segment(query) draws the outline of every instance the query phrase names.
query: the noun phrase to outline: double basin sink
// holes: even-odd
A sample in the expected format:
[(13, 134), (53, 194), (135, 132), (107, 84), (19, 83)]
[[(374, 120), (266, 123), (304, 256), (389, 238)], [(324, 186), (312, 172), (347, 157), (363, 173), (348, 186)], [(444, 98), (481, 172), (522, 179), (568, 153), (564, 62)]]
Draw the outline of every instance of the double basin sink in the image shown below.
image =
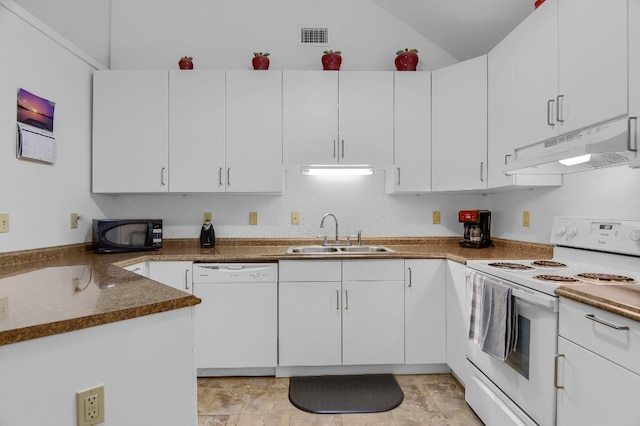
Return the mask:
[(315, 254), (328, 255), (353, 254), (369, 254), (392, 253), (395, 251), (383, 246), (336, 246), (314, 245), (306, 245), (304, 246), (292, 246), (287, 250), (287, 254), (302, 254), (311, 255)]

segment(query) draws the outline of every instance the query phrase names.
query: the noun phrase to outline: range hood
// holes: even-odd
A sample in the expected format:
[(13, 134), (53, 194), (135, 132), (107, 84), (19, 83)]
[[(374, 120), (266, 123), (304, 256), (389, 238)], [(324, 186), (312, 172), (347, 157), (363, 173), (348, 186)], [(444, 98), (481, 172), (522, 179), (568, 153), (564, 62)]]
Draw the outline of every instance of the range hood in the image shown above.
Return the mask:
[[(505, 174), (510, 175), (526, 174), (533, 175), (566, 174), (625, 164), (632, 158), (636, 157), (636, 148), (632, 151), (629, 146), (630, 120), (624, 115), (596, 125), (574, 131), (537, 143), (523, 147), (514, 150), (514, 158), (504, 169)], [(560, 160), (573, 159), (581, 156), (583, 162), (573, 165), (560, 164)]]

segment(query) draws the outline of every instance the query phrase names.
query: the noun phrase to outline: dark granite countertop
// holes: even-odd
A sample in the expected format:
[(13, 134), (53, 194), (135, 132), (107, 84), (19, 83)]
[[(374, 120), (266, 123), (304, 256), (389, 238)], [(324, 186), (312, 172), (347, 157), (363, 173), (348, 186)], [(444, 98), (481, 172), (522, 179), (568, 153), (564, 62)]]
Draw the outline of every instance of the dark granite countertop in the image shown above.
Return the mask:
[[(304, 255), (285, 254), (289, 246), (317, 244), (315, 239), (284, 239), (219, 239), (214, 249), (200, 249), (196, 239), (165, 240), (165, 246), (158, 251), (120, 254), (94, 254), (89, 244), (82, 244), (0, 254), (0, 345), (9, 344), (185, 307), (197, 305), (201, 301), (197, 297), (125, 270), (123, 266), (145, 261), (170, 261), (181, 260), (201, 262), (263, 262), (287, 259), (321, 259), (334, 256)], [(472, 259), (511, 259), (552, 258), (553, 247), (545, 244), (526, 243), (495, 239), (493, 247), (482, 249), (460, 248), (457, 238), (447, 237), (373, 238), (364, 240), (365, 244), (385, 245), (396, 252), (367, 255), (340, 255), (340, 259), (351, 258), (437, 258), (452, 260), (463, 264)]]

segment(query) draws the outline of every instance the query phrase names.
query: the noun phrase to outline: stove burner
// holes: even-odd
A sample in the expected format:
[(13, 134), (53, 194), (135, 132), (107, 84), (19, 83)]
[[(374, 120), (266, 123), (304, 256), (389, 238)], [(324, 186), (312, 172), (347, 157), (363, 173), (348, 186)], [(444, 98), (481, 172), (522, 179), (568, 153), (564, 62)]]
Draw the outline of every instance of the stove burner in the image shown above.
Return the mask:
[(627, 282), (634, 282), (634, 279), (626, 276), (612, 274), (602, 273), (581, 273), (576, 275), (576, 277), (591, 281), (600, 282), (610, 283)]
[(563, 268), (567, 267), (567, 265), (563, 263), (555, 261), (549, 260), (539, 260), (532, 262), (533, 267), (534, 266), (546, 268)]
[(533, 267), (518, 263), (502, 262), (497, 262), (495, 263), (490, 263), (487, 265), (494, 267), (502, 269), (519, 270), (525, 270), (534, 269)]
[(576, 278), (567, 276), (557, 275), (537, 275), (532, 278), (534, 278), (540, 280), (549, 282), (566, 283), (574, 283), (581, 282)]

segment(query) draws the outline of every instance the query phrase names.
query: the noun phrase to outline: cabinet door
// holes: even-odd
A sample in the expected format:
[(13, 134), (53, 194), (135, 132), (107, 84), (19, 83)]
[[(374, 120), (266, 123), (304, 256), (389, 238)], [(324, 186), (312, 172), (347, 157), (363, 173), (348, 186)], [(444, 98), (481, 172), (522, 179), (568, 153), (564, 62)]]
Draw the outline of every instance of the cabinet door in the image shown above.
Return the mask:
[(405, 261), (405, 364), (446, 363), (446, 343), (445, 274), (445, 261), (439, 260), (406, 260)]
[(402, 364), (404, 360), (404, 281), (343, 281), (343, 329), (342, 333), (343, 357), (343, 365), (390, 364)]
[(283, 71), (283, 155), (285, 164), (334, 164), (338, 162), (338, 73), (321, 71)]
[(148, 277), (148, 262), (140, 262), (135, 264), (124, 267), (124, 269), (145, 277)]
[(447, 363), (462, 384), (470, 383), (470, 374), (468, 364), (466, 358), (468, 335), (468, 312), (466, 298), (466, 266), (452, 261), (447, 261), (446, 284), (446, 321), (447, 327), (446, 336), (446, 355)]
[(280, 71), (226, 71), (226, 192), (283, 192), (282, 176), (282, 79)]
[(198, 369), (215, 368), (273, 367), (277, 366), (277, 283), (211, 283), (203, 284), (197, 283), (194, 288), (194, 294), (203, 300), (196, 308), (196, 363)]
[(636, 77), (640, 75), (640, 0), (629, 0), (629, 14), (628, 21), (629, 29), (629, 68), (628, 75), (633, 77), (629, 79), (629, 102), (630, 136), (630, 142), (631, 148), (636, 150), (631, 157), (629, 164), (632, 167), (640, 167), (640, 157), (638, 141), (638, 120), (640, 117), (640, 79)]
[(381, 165), (393, 163), (393, 104), (394, 100), (393, 77), (393, 72), (379, 71), (360, 72), (356, 71), (339, 72), (339, 136), (340, 142), (338, 152), (339, 162), (346, 164), (364, 164)]
[(225, 150), (225, 71), (195, 70), (187, 72), (175, 70), (169, 72), (169, 168), (171, 175), (169, 186), (169, 192), (224, 192)]
[(182, 261), (152, 261), (148, 263), (148, 277), (152, 279), (180, 290), (192, 293), (192, 262)]
[(393, 192), (428, 192), (431, 188), (431, 72), (394, 72), (395, 81), (394, 102), (394, 173)]
[(562, 356), (558, 359), (560, 376), (558, 380), (563, 388), (557, 390), (557, 425), (602, 425), (607, 424), (625, 426), (637, 425), (640, 418), (640, 406), (638, 402), (637, 392), (640, 387), (640, 376), (622, 367), (561, 337), (558, 342), (558, 353)]
[(432, 72), (432, 190), (439, 191), (481, 189), (486, 188), (487, 154), (487, 59), (485, 55)]
[(555, 118), (551, 116), (555, 109), (547, 111), (547, 107), (554, 109), (558, 86), (558, 34), (557, 2), (549, 1), (538, 8), (495, 47), (488, 55), (488, 186), (493, 188), (512, 184), (514, 178), (503, 174), (503, 168), (512, 158), (514, 149), (557, 136), (558, 130), (555, 124)]
[(92, 184), (94, 193), (136, 193), (167, 192), (169, 175), (168, 170), (168, 71), (95, 71), (93, 77), (93, 107)]
[(627, 1), (604, 2), (596, 0), (559, 0), (559, 103), (558, 108), (560, 112), (560, 133), (564, 133), (622, 115), (627, 114)]
[(341, 322), (342, 303), (340, 298), (341, 282), (315, 282), (311, 281), (297, 282), (284, 282), (280, 281), (279, 289), (279, 366), (308, 366), (341, 365), (342, 361)]

